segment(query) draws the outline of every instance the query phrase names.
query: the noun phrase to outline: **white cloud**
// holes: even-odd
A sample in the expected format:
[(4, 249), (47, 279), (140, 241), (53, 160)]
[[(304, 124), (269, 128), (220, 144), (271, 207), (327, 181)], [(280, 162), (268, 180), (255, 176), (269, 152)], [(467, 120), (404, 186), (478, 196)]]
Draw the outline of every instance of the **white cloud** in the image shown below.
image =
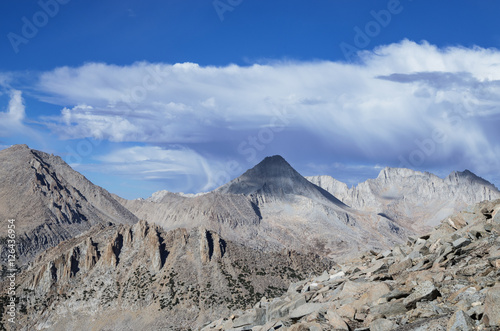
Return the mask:
[(187, 192), (193, 192), (206, 191), (213, 188), (218, 184), (213, 181), (217, 172), (218, 162), (209, 162), (201, 155), (191, 149), (179, 147), (167, 149), (156, 146), (133, 146), (135, 147), (121, 148), (113, 151), (108, 154), (96, 157), (101, 163), (96, 165), (77, 165), (76, 168), (80, 170), (89, 170), (109, 173), (122, 176), (130, 179), (163, 181), (168, 183), (167, 186), (173, 190)]
[[(256, 131), (269, 125), (278, 110), (286, 109), (289, 114), (287, 125), (295, 132), (313, 134), (323, 140), (332, 153), (339, 152), (383, 164), (396, 160), (398, 156), (409, 158), (422, 142), (432, 138), (436, 131), (447, 138), (435, 144), (433, 152), (424, 154), (426, 162), (449, 162), (459, 155), (479, 166), (498, 167), (499, 133), (493, 140), (484, 125), (490, 118), (498, 120), (500, 113), (500, 51), (493, 49), (454, 47), (441, 49), (424, 42), (419, 44), (407, 40), (361, 53), (362, 64), (352, 64), (341, 62), (276, 62), (268, 65), (204, 67), (191, 63), (169, 65), (140, 62), (127, 66), (121, 66), (91, 63), (75, 68), (63, 67), (43, 74), (40, 79), (38, 89), (46, 94), (44, 100), (73, 107), (63, 109), (59, 117), (46, 119), (48, 127), (65, 138), (91, 137), (118, 141), (171, 144), (180, 143), (215, 143), (232, 137), (236, 145), (247, 137), (249, 129)], [(348, 145), (349, 149), (338, 147)]]
[(0, 123), (1, 133), (7, 133), (11, 132), (18, 131), (23, 128), (23, 121), (25, 118), (25, 107), (21, 91), (16, 90), (12, 90), (10, 93), (10, 100), (6, 112), (0, 112)]

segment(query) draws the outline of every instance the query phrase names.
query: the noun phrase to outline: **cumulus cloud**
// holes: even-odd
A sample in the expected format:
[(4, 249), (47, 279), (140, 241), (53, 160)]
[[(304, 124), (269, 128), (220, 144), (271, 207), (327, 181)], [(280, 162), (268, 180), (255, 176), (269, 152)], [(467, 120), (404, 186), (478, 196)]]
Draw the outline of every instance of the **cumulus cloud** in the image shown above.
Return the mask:
[[(494, 49), (451, 47), (442, 49), (424, 42), (420, 44), (407, 40), (360, 53), (361, 62), (356, 64), (329, 61), (307, 62), (277, 62), (247, 66), (203, 67), (193, 63), (168, 64), (140, 62), (125, 67), (93, 62), (76, 68), (61, 67), (40, 76), (38, 90), (44, 93), (44, 101), (71, 106), (62, 109), (60, 116), (44, 119), (51, 130), (66, 138), (90, 137), (120, 142), (132, 142), (172, 144), (214, 144), (231, 138), (236, 148), (249, 134), (274, 125), (276, 115), (286, 110), (286, 128), (295, 134), (314, 135), (326, 150), (319, 151), (375, 164), (393, 164), (405, 161), (408, 166), (433, 165), (453, 162), (456, 167), (468, 164), (489, 171), (499, 167), (500, 133), (489, 130), (485, 123), (498, 122), (500, 111), (500, 51)], [(278, 139), (273, 144), (286, 144)]]
[(6, 112), (0, 112), (0, 123), (1, 133), (6, 134), (10, 132), (19, 131), (23, 126), (23, 121), (25, 118), (25, 107), (21, 91), (16, 90), (12, 90), (10, 93), (10, 100)]

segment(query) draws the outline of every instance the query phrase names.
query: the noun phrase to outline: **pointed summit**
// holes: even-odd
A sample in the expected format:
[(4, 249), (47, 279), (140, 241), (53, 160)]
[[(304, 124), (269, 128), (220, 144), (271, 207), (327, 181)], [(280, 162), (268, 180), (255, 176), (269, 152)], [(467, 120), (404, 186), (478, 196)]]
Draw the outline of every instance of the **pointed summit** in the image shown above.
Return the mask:
[(299, 173), (280, 155), (266, 157), (266, 158), (254, 167), (245, 172), (244, 174), (216, 190), (221, 193), (240, 194), (257, 198), (257, 200), (263, 200), (267, 201), (279, 199), (287, 199), (296, 196), (303, 196), (315, 200), (322, 200), (326, 199), (335, 204), (344, 206), (341, 202), (329, 193), (310, 182)]
[(310, 185), (307, 180), (303, 177), (294, 169), (290, 165), (283, 157), (277, 155), (266, 158), (254, 167), (245, 172), (244, 174), (218, 189), (219, 192), (224, 193), (250, 195), (254, 194), (277, 195), (289, 194), (299, 191), (303, 191), (305, 187)]
[(288, 178), (293, 180), (305, 182), (304, 177), (299, 174), (283, 157), (279, 155), (267, 157), (253, 168), (247, 171), (244, 175), (250, 176), (259, 179), (267, 181), (271, 181), (279, 179)]

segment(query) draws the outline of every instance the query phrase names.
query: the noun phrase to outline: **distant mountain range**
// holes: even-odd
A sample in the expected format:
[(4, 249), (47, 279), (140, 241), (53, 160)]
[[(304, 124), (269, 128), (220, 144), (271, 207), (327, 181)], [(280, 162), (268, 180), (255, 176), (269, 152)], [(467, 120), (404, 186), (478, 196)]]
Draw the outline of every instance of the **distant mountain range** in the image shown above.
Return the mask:
[[(150, 199), (125, 200), (93, 184), (58, 157), (30, 149), (23, 144), (0, 151), (0, 223), (5, 228), (9, 217), (16, 220), (20, 269), (18, 277), (21, 318), (25, 330), (85, 330), (86, 320), (94, 320), (96, 330), (124, 330), (128, 328), (172, 329), (168, 326), (183, 324), (184, 329), (195, 328), (236, 308), (249, 308), (263, 296), (279, 296), (285, 291), (289, 283), (329, 268), (336, 263), (367, 250), (381, 251), (405, 241), (409, 235), (423, 232), (465, 206), (484, 200), (500, 199), (500, 192), (492, 184), (469, 172), (456, 172), (445, 178), (406, 169), (385, 168), (376, 179), (372, 179), (351, 188), (329, 176), (304, 178), (280, 156), (268, 157), (239, 177), (211, 192), (191, 196), (163, 191), (157, 192)], [(1, 258), (5, 261), (7, 252), (2, 244)], [(4, 267), (2, 273), (2, 288), (6, 286)], [(2, 234), (0, 242), (5, 243), (6, 237)]]
[(500, 198), (500, 192), (494, 185), (468, 171), (451, 173), (445, 180), (431, 174), (406, 169), (384, 168), (376, 179), (372, 179), (351, 188), (329, 176), (303, 177), (280, 156), (272, 156), (267, 158), (244, 174), (210, 193), (189, 197), (180, 194), (163, 191), (155, 194), (148, 200), (127, 200), (116, 198), (138, 217), (157, 224), (167, 229), (204, 226), (232, 240), (244, 242), (251, 247), (270, 250), (288, 248), (303, 251), (309, 251), (337, 259), (345, 258), (361, 250), (386, 248), (404, 241), (408, 235), (427, 231), (441, 220), (472, 203)]
[(324, 189), (352, 208), (358, 210), (379, 214), (404, 225), (417, 232), (424, 232), (437, 225), (443, 219), (471, 204), (487, 200), (493, 200), (500, 197), (499, 190), (492, 184), (467, 170), (462, 172), (452, 172), (447, 178), (442, 179), (430, 173), (400, 168), (385, 168), (380, 173), (377, 178), (368, 180), (349, 189), (347, 185), (329, 176), (319, 176), (307, 177), (308, 180)]

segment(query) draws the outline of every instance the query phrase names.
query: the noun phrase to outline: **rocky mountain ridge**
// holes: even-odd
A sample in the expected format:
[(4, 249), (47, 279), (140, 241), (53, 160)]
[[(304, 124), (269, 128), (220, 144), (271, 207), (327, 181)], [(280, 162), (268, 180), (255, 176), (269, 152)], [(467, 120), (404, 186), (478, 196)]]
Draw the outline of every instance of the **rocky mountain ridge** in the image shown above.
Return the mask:
[(257, 205), (268, 202), (279, 200), (286, 200), (291, 199), (295, 196), (303, 196), (313, 200), (321, 201), (325, 200), (342, 207), (345, 207), (338, 199), (310, 182), (297, 172), (285, 159), (278, 155), (267, 157), (254, 167), (250, 169), (240, 176), (215, 190), (216, 192), (228, 194), (238, 194), (250, 197)]
[(319, 176), (307, 177), (308, 180), (329, 192), (351, 208), (383, 215), (398, 222), (412, 227), (415, 232), (425, 231), (435, 226), (444, 218), (471, 204), (487, 200), (500, 199), (500, 191), (492, 184), (467, 170), (462, 172), (453, 172), (444, 179), (430, 173), (401, 168), (383, 168), (376, 179), (370, 179), (350, 188), (345, 184), (329, 176)]
[(469, 202), (474, 203), (484, 200), (500, 198), (500, 192), (493, 185), (469, 172), (456, 172), (443, 179), (431, 174), (406, 169), (384, 168), (376, 179), (368, 180), (350, 189), (346, 185), (328, 176), (321, 176), (304, 178), (281, 156), (276, 155), (267, 158), (239, 177), (211, 192), (190, 197), (185, 195), (161, 191), (146, 200), (118, 200), (139, 218), (145, 219), (168, 229), (196, 227), (202, 225), (231, 240), (245, 242), (252, 247), (269, 250), (290, 249), (313, 251), (338, 260), (345, 258), (364, 247), (383, 249), (402, 242), (407, 235), (422, 233), (429, 230), (440, 220), (464, 208)]
[(268, 251), (278, 251), (284, 249), (308, 251), (339, 259), (359, 250), (361, 246), (369, 245), (379, 248), (386, 248), (403, 240), (408, 233), (405, 228), (381, 215), (363, 213), (350, 208), (325, 190), (309, 182), (294, 169), (280, 155), (267, 158), (241, 176), (211, 192), (193, 197), (188, 197), (173, 193), (161, 192), (146, 200), (118, 200), (139, 218), (152, 222), (166, 229), (185, 228), (204, 226), (229, 240), (244, 242), (251, 247)]
[[(17, 145), (0, 151), (0, 212), (0, 224), (6, 224), (8, 219), (14, 219), (18, 243), (18, 252), (21, 265), (31, 261), (36, 255), (45, 250), (86, 231), (96, 224), (116, 223), (133, 224), (139, 219), (115, 200), (109, 192), (93, 184), (82, 175), (75, 171), (59, 157), (38, 151), (29, 149), (27, 145)], [(5, 251), (0, 254), (4, 260)], [(0, 238), (1, 243), (5, 240)]]
[(201, 330), (251, 330), (255, 331), (284, 330), (330, 330), (387, 331), (391, 330), (448, 331), (500, 330), (500, 200), (476, 204), (446, 219), (433, 231), (419, 237), (410, 237), (405, 245), (381, 252), (369, 251), (355, 259), (345, 262), (320, 275), (290, 285), (286, 294), (280, 297), (264, 298), (250, 310), (236, 311), (207, 325)]

